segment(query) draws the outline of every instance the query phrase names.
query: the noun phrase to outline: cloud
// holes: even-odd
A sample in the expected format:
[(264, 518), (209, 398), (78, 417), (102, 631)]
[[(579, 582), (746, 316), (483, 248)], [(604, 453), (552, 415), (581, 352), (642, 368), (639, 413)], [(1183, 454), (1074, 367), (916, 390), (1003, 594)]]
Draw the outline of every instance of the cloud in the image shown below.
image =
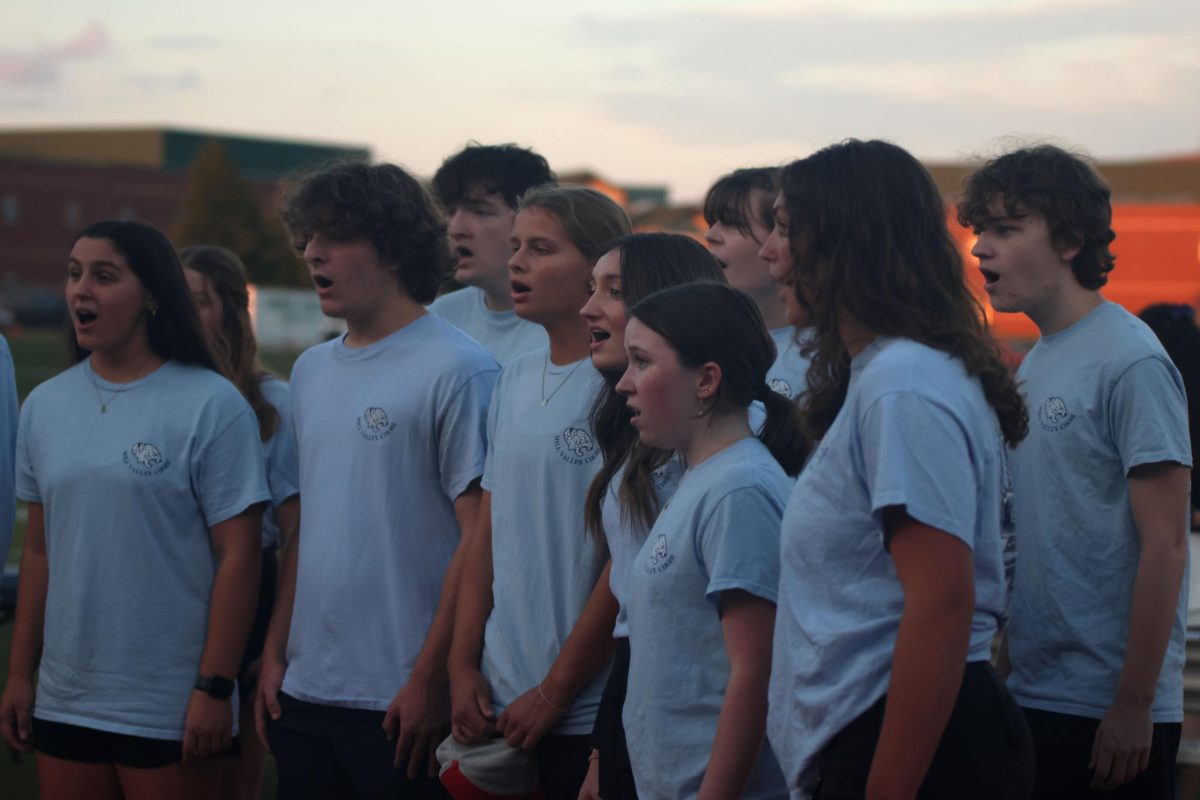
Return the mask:
[(147, 94), (187, 91), (199, 88), (202, 82), (199, 75), (195, 70), (188, 69), (172, 74), (166, 74), (155, 72), (136, 72), (128, 73), (121, 78), (121, 84)]
[(69, 62), (106, 56), (112, 50), (111, 38), (106, 28), (98, 22), (91, 22), (79, 33), (58, 45), (38, 47), (24, 52), (0, 51), (0, 87), (23, 88), (42, 88), (59, 84), (62, 79), (62, 67)]
[[(1193, 87), (1200, 83), (1200, 3), (1183, 9), (1169, 0), (1111, 1), (1082, 7), (1077, 0), (1043, 0), (1012, 5), (989, 0), (950, 8), (947, 0), (914, 0), (903, 14), (878, 15), (883, 0), (849, 0), (845, 3), (694, 9), (623, 20), (589, 18), (580, 22), (572, 35), (590, 51), (603, 50), (611, 60), (639, 66), (642, 75), (633, 80), (614, 70), (589, 75), (589, 93), (612, 119), (653, 129), (664, 136), (690, 142), (794, 144), (798, 139), (824, 141), (849, 135), (902, 136), (919, 147), (940, 151), (953, 146), (948, 134), (990, 137), (1018, 128), (1115, 138), (1118, 130), (1150, 130), (1149, 148), (1170, 135), (1181, 141), (1193, 137), (1198, 113)], [(1119, 110), (1128, 116), (1117, 125), (1112, 118)]]
[(216, 38), (193, 34), (172, 34), (153, 38), (145, 42), (146, 47), (154, 49), (205, 51), (220, 49), (224, 44)]

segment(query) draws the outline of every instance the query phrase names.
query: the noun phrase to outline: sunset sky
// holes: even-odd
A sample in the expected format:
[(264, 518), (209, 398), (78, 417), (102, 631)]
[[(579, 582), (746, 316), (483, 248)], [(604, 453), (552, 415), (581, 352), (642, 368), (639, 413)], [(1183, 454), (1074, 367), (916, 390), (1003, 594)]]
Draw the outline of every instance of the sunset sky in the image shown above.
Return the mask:
[(868, 0), (714, 3), (655, 0), (459, 2), (216, 0), (202, 4), (46, 0), (36, 3), (7, 3), (0, 29), (0, 127), (164, 125), (367, 145), (376, 155), (427, 175), (468, 140), (516, 142), (539, 149), (559, 172), (588, 167), (618, 182), (669, 185), (676, 200), (696, 200), (714, 176), (737, 166), (782, 163), (844, 136), (889, 138), (927, 159), (954, 159), (998, 149), (1004, 136), (1033, 136), (1078, 144), (1104, 160), (1200, 152), (1200, 3), (1193, 0)]

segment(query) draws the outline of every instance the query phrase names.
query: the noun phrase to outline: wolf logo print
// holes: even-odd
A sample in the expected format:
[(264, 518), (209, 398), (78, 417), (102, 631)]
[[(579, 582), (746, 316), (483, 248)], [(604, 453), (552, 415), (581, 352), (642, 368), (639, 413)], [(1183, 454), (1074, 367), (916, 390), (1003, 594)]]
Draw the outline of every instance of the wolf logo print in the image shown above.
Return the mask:
[(568, 427), (560, 434), (555, 436), (554, 441), (555, 447), (559, 455), (569, 463), (577, 465), (587, 464), (594, 460), (599, 452), (590, 433), (585, 429), (577, 427)]
[(1051, 396), (1046, 399), (1039, 409), (1038, 415), (1040, 424), (1045, 431), (1056, 432), (1062, 430), (1069, 426), (1076, 416), (1070, 413), (1064, 400), (1057, 396)]
[(657, 538), (652, 548), (647, 560), (646, 571), (649, 575), (664, 572), (674, 561), (676, 557), (668, 552), (667, 539), (665, 535), (660, 534)]
[(361, 435), (369, 441), (377, 441), (386, 437), (392, 433), (396, 427), (395, 423), (391, 423), (387, 414), (383, 408), (373, 406), (367, 408), (358, 420), (358, 428)]
[(164, 457), (161, 452), (155, 445), (145, 442), (137, 442), (130, 449), (122, 454), (123, 461), (129, 469), (138, 475), (147, 476), (159, 474), (169, 466), (169, 462)]

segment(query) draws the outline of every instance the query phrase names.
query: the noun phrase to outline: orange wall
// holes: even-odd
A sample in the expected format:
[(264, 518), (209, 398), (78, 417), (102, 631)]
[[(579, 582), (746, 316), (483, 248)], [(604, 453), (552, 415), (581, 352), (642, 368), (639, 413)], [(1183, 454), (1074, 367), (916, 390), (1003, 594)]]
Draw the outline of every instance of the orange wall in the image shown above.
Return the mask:
[[(1151, 303), (1166, 302), (1200, 305), (1200, 204), (1114, 204), (1113, 227), (1117, 235), (1111, 249), (1116, 257), (1116, 265), (1102, 291), (1106, 298), (1136, 313)], [(960, 245), (967, 268), (968, 278), (984, 300), (994, 330), (1000, 338), (1033, 340), (1039, 335), (1033, 323), (1022, 314), (993, 313), (982, 290), (983, 281), (978, 269), (978, 262), (969, 252), (974, 240), (973, 233), (958, 224), (953, 209), (948, 209), (948, 220), (951, 231)]]

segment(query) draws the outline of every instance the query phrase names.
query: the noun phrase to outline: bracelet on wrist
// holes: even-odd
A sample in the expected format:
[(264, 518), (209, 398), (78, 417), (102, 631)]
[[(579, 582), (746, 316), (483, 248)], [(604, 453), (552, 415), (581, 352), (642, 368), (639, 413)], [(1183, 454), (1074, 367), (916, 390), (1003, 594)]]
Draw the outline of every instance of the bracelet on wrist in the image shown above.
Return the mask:
[(550, 708), (559, 713), (566, 713), (568, 709), (557, 706), (549, 700), (540, 683), (537, 688), (541, 698)]

